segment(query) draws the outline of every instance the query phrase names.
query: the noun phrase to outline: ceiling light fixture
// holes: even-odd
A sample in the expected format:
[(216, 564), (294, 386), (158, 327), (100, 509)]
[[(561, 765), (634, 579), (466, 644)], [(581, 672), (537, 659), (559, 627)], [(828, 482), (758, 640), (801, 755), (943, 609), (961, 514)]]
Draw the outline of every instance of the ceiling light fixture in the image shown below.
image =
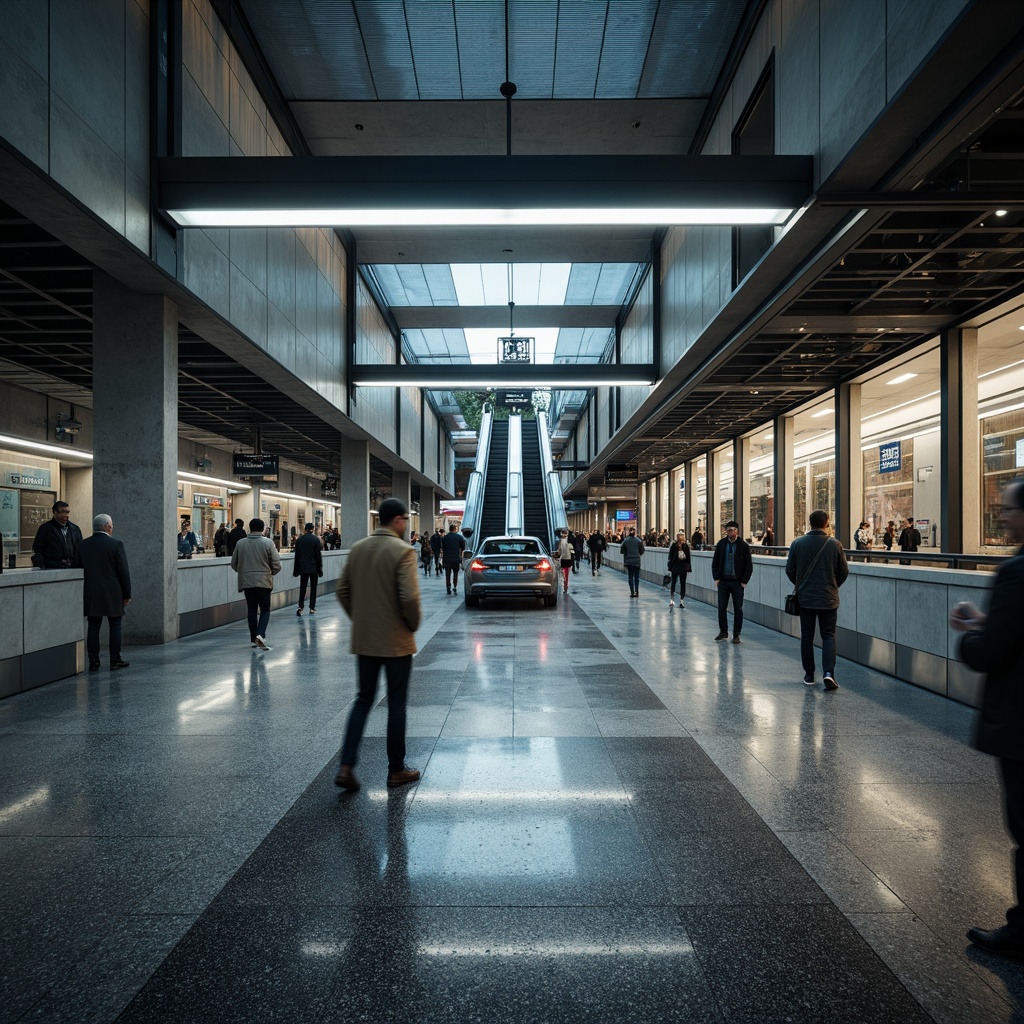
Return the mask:
[(834, 413), (835, 410), (832, 408), (828, 408), (823, 410), (813, 413), (811, 418), (820, 418)]
[(784, 225), (810, 196), (811, 158), (782, 156), (646, 156), (642, 162), (618, 156), (505, 156), (491, 157), (422, 157), (403, 159), (372, 157), (179, 157), (160, 160), (160, 210), (179, 227), (573, 225)]
[(909, 372), (898, 376), (887, 382), (887, 386), (897, 385), (918, 376), (918, 374)]

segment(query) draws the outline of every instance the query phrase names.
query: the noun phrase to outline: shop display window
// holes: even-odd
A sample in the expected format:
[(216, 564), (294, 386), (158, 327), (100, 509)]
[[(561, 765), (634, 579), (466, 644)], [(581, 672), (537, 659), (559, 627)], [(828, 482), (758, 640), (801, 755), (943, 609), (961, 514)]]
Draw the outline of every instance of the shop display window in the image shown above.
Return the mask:
[(1024, 476), (1024, 408), (981, 419), (982, 475), (981, 544), (987, 547), (1012, 547), (1007, 542), (1004, 528), (1000, 520), (1002, 490), (1011, 480)]

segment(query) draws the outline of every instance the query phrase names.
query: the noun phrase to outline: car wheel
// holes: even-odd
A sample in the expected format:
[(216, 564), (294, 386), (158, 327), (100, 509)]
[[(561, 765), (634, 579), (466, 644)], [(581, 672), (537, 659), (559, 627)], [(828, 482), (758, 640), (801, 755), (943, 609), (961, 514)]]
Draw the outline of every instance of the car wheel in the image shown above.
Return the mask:
[(480, 598), (472, 596), (464, 587), (465, 604), (467, 608), (478, 607)]

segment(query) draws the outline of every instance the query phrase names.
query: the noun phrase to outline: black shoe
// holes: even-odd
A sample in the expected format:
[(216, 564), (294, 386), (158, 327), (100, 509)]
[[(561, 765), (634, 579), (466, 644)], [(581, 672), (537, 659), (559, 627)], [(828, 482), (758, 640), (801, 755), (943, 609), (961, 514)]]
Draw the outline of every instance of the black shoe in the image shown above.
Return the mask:
[(715, 638), (716, 641), (728, 640), (729, 635), (727, 631), (720, 631)]
[(95, 672), (99, 670), (101, 666), (100, 661), (89, 662), (88, 672)]
[(302, 615), (302, 609), (303, 608), (299, 607), (296, 612), (296, 616), (301, 617)]
[(123, 669), (129, 667), (129, 662), (119, 659), (117, 661), (113, 661), (110, 666), (111, 670), (116, 670)]
[(1010, 930), (1008, 926), (1005, 925), (997, 929), (988, 931), (973, 927), (967, 931), (966, 936), (973, 945), (989, 953), (996, 955), (1018, 960), (1024, 960), (1024, 937)]
[(309, 612), (311, 614), (315, 614), (316, 610), (315, 607), (310, 607)]
[(334, 784), (340, 788), (353, 792), (360, 789), (361, 785), (359, 781), (355, 776), (352, 770), (351, 766), (341, 765), (334, 779)]
[(732, 644), (741, 644), (742, 642), (739, 634), (733, 635)]
[(827, 671), (824, 675), (824, 689), (828, 692), (834, 691), (838, 689), (839, 685), (836, 681), (833, 674)]

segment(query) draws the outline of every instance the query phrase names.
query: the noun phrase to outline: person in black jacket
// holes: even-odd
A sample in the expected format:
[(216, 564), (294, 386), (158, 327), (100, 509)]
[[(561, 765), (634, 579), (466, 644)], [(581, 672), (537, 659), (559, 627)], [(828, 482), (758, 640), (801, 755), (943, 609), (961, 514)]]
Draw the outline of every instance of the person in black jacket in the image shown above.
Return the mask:
[(234, 528), (228, 534), (226, 540), (226, 551), (228, 556), (232, 556), (236, 544), (247, 536), (243, 519), (236, 519), (234, 522)]
[(587, 546), (590, 552), (590, 561), (592, 572), (592, 576), (600, 575), (600, 570), (603, 560), (603, 554), (607, 547), (607, 542), (604, 536), (599, 530), (595, 529), (591, 536), (587, 541)]
[(51, 569), (68, 568), (72, 567), (76, 551), (83, 538), (80, 528), (70, 520), (70, 507), (66, 501), (56, 501), (52, 506), (52, 518), (41, 524), (37, 530), (32, 547), (33, 552), (32, 564), (38, 568)]
[(316, 608), (317, 581), (323, 574), (321, 540), (314, 534), (314, 523), (306, 523), (303, 535), (295, 542), (294, 555), (293, 576), (300, 577), (300, 593), (296, 615), (301, 617), (308, 585), (310, 596), (310, 614), (315, 614)]
[(673, 608), (673, 601), (677, 580), (679, 585), (679, 609), (684, 607), (686, 577), (690, 572), (692, 567), (690, 553), (690, 548), (685, 539), (685, 533), (680, 530), (677, 534), (676, 540), (669, 549), (668, 558), (668, 571), (671, 576), (669, 607)]
[(93, 518), (93, 535), (79, 544), (74, 557), (74, 567), (84, 569), (83, 599), (84, 613), (88, 620), (87, 645), (90, 673), (100, 668), (99, 635), (104, 615), (108, 619), (110, 668), (116, 671), (130, 666), (121, 656), (122, 618), (131, 600), (131, 583), (124, 543), (112, 536), (112, 521), (110, 515), (100, 514)]
[(752, 557), (749, 545), (739, 535), (739, 524), (732, 519), (725, 525), (726, 535), (716, 545), (712, 562), (712, 575), (718, 589), (718, 606), (719, 634), (715, 637), (717, 641), (729, 639), (727, 610), (730, 597), (732, 598), (734, 618), (732, 643), (739, 644), (743, 620), (743, 592), (752, 575), (753, 568)]
[[(990, 931), (974, 927), (968, 930), (967, 937), (976, 946), (988, 952), (1018, 960), (1024, 959), (1024, 909), (1019, 905), (1024, 886), (1024, 712), (1024, 631), (1020, 628), (1022, 608), (1024, 604), (1024, 546), (998, 568), (985, 615), (967, 601), (957, 604), (950, 615), (950, 628), (964, 633), (960, 643), (960, 658), (973, 669), (986, 674), (974, 742), (975, 748), (998, 758), (1002, 777), (1007, 825), (1016, 848), (1014, 858), (1016, 904), (1006, 912), (1006, 925)], [(1024, 545), (1024, 478), (1019, 478), (1003, 489), (1001, 518), (1013, 543)]]
[(795, 584), (800, 606), (801, 654), (805, 685), (812, 686), (815, 682), (815, 659), (813, 642), (816, 625), (822, 638), (822, 664), (825, 690), (831, 692), (840, 688), (835, 679), (836, 643), (835, 639), (839, 604), (839, 589), (848, 577), (848, 564), (841, 544), (828, 534), (829, 516), (825, 510), (814, 510), (809, 517), (810, 530), (805, 536), (795, 539), (790, 547), (785, 571), (790, 581)]
[(453, 522), (450, 526), (449, 533), (442, 538), (442, 557), (445, 575), (447, 593), (450, 595), (458, 592), (458, 576), (462, 566), (462, 558), (466, 545), (465, 539), (462, 534), (458, 532), (457, 525)]

